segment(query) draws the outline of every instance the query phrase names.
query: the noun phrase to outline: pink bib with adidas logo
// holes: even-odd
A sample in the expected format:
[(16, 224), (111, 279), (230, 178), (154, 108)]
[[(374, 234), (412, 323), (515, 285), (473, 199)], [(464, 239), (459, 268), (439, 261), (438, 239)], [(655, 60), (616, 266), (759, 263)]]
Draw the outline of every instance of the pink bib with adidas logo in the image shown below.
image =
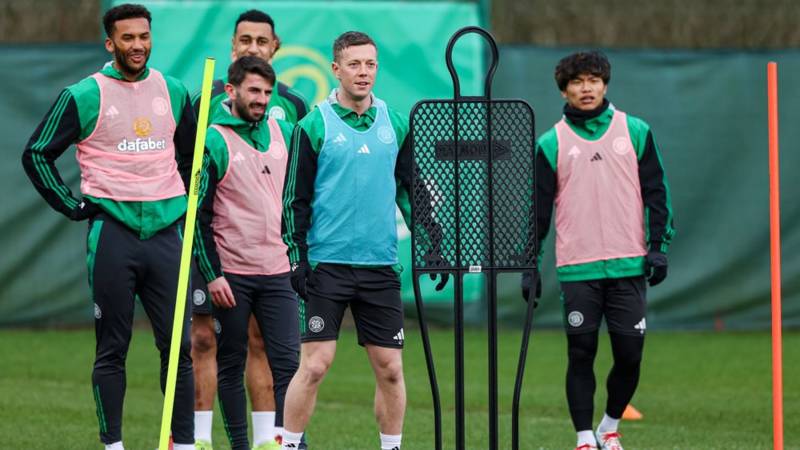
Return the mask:
[(217, 186), (214, 202), (214, 216), (212, 222), (215, 240), (224, 272), (246, 275), (271, 275), (289, 272), (287, 248), (281, 236), (282, 197), (288, 154), (280, 127), (274, 118), (269, 118), (270, 144), (267, 152), (261, 152), (251, 146), (229, 127), (211, 125), (222, 135), (228, 150), (228, 167), (226, 173)]
[(581, 138), (562, 120), (555, 125), (558, 141), (556, 211), (556, 263), (557, 267), (611, 259), (642, 256), (646, 254), (643, 213), (644, 209), (638, 172), (638, 158), (629, 133), (626, 114), (617, 110), (613, 115), (609, 128), (599, 140), (591, 141)]
[(100, 93), (100, 107), (96, 126), (92, 133), (77, 145), (76, 157), (81, 169), (81, 193), (99, 198), (108, 198), (120, 201), (155, 201), (185, 195), (185, 189), (177, 169), (173, 138), (176, 127), (167, 86), (161, 73), (150, 68), (146, 79), (134, 82), (122, 81), (97, 73), (92, 76), (98, 84)]

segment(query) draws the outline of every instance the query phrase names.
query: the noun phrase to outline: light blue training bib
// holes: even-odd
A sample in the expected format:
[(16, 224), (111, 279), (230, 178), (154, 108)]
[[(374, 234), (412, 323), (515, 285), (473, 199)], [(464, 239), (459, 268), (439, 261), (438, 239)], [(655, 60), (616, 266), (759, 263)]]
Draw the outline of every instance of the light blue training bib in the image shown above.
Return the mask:
[(358, 131), (346, 124), (336, 113), (328, 102), (324, 102), (319, 106), (325, 125), (325, 139), (318, 155), (314, 194), (311, 223), (308, 239), (310, 261), (362, 265), (392, 265), (397, 263), (397, 236), (395, 213), (396, 189), (395, 168), (399, 146), (385, 103), (375, 97), (373, 105), (377, 108), (376, 120), (368, 130)]

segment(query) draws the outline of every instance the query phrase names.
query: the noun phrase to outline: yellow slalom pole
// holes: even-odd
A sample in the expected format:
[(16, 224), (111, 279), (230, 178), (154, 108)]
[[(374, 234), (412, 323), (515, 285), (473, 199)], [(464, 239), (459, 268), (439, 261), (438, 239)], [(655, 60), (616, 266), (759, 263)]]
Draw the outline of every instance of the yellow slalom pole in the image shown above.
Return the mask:
[(178, 284), (171, 340), (165, 396), (162, 415), (161, 430), (159, 444), (159, 450), (168, 450), (175, 394), (178, 363), (187, 295), (189, 272), (192, 254), (192, 245), (194, 237), (199, 185), (209, 111), (210, 96), (215, 62), (214, 58), (206, 58), (203, 76), (200, 107), (195, 144), (193, 155), (187, 208), (183, 238)]

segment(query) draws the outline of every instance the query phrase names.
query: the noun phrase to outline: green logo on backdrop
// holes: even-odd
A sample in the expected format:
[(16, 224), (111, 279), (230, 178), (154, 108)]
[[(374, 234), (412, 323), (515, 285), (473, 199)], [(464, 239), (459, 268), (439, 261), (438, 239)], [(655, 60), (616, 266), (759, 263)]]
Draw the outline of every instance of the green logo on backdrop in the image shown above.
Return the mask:
[(334, 85), (334, 80), (331, 73), (330, 62), (322, 53), (315, 49), (307, 46), (287, 46), (281, 48), (275, 55), (272, 62), (282, 82), (305, 95), (311, 104), (316, 104), (325, 99)]

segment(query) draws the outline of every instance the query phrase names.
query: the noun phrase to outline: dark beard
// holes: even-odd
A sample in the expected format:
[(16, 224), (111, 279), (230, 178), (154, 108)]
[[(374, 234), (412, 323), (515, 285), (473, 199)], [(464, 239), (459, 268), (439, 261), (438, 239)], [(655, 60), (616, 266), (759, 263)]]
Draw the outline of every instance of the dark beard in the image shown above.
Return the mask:
[(120, 50), (115, 45), (114, 54), (114, 58), (117, 68), (123, 75), (127, 75), (132, 77), (137, 76), (144, 72), (146, 68), (150, 56), (149, 52), (145, 52), (145, 62), (141, 68), (142, 69), (137, 70), (127, 64), (126, 57), (125, 53)]
[(265, 113), (258, 117), (257, 118), (251, 115), (246, 105), (239, 103), (239, 101), (233, 101), (233, 107), (235, 108), (236, 112), (240, 118), (247, 122), (253, 123), (258, 122), (262, 119), (266, 113), (266, 107), (265, 109)]

